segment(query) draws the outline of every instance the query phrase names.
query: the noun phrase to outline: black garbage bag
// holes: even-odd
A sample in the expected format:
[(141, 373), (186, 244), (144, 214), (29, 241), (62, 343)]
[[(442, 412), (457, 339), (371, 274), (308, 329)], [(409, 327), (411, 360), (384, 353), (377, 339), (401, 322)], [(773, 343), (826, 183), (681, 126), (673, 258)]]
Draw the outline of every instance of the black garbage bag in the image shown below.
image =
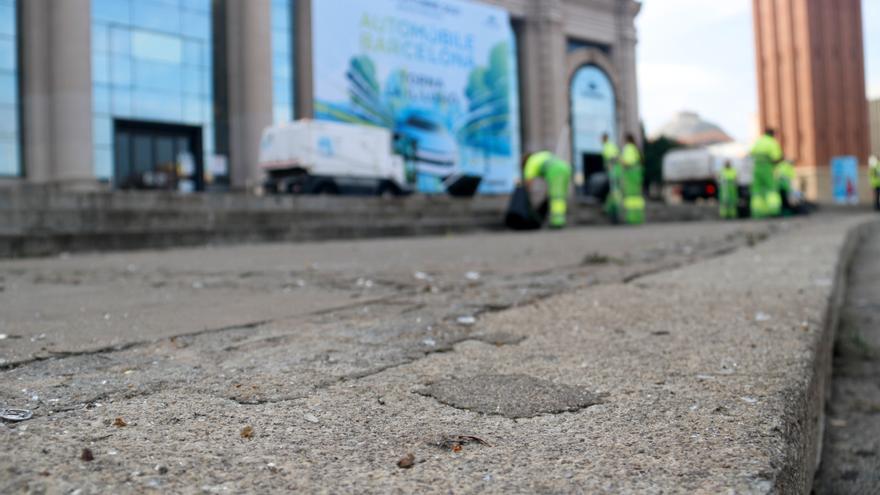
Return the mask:
[(537, 210), (532, 207), (528, 192), (525, 187), (520, 185), (516, 187), (511, 197), (507, 212), (505, 218), (505, 223), (507, 227), (513, 230), (535, 230), (540, 229), (544, 222), (546, 215), (546, 205), (541, 205)]

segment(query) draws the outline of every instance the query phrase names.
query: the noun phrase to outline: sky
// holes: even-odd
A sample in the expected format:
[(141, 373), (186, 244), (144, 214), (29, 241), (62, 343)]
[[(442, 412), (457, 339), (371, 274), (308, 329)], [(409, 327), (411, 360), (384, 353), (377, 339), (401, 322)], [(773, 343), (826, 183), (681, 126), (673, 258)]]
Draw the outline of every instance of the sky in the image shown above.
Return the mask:
[[(649, 135), (682, 110), (697, 111), (704, 119), (717, 123), (736, 139), (745, 141), (752, 138), (757, 107), (757, 90), (753, 30), (751, 14), (752, 0), (642, 0), (643, 8), (636, 22), (639, 32), (638, 67), (641, 114)], [(880, 98), (880, 0), (863, 0), (867, 90), (870, 96)]]

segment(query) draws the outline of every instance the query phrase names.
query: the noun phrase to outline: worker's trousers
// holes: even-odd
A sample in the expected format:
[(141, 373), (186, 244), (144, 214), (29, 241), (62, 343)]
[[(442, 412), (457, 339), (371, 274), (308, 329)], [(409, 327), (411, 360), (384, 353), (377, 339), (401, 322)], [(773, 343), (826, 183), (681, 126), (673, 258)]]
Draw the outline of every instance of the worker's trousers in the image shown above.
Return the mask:
[(751, 214), (753, 218), (765, 218), (781, 215), (782, 200), (777, 187), (772, 163), (760, 161), (755, 163), (753, 179), (751, 190)]
[(606, 199), (605, 210), (613, 224), (618, 224), (621, 220), (620, 215), (623, 201), (621, 179), (622, 181), (622, 172), (620, 164), (615, 164), (608, 168), (609, 193)]
[(623, 205), (624, 221), (628, 224), (634, 225), (643, 224), (645, 221), (645, 202), (643, 194), (643, 170), (641, 166), (634, 165), (632, 166), (624, 166), (622, 173)]
[(547, 165), (546, 173), (545, 177), (547, 182), (550, 211), (550, 226), (554, 228), (563, 228), (566, 224), (568, 191), (571, 174), (571, 168), (567, 163), (560, 161), (553, 161)]
[(722, 183), (719, 197), (720, 209), (720, 216), (724, 219), (736, 219), (738, 216), (738, 192), (736, 183), (730, 184)]

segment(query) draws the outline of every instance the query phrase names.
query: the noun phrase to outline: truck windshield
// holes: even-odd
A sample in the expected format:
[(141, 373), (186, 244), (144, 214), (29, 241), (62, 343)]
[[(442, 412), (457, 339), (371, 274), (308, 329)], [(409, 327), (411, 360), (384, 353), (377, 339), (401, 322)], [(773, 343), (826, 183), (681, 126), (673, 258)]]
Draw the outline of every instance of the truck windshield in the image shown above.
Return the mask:
[(436, 131), (440, 129), (437, 124), (421, 117), (414, 116), (407, 119), (407, 124), (411, 126), (422, 130), (431, 131)]

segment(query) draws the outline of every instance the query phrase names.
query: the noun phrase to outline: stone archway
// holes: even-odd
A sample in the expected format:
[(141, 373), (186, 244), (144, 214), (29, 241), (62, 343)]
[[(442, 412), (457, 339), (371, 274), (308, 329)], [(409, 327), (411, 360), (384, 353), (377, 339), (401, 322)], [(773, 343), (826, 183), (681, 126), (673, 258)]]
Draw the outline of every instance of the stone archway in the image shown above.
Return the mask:
[(619, 80), (609, 60), (601, 50), (588, 48), (578, 50), (569, 54), (567, 61), (568, 81), (569, 145), (570, 160), (575, 170), (575, 181), (579, 188), (594, 173), (602, 171), (603, 167), (601, 156), (601, 135), (608, 132), (615, 142), (620, 142), (621, 134), (620, 122), (624, 111), (621, 97)]
[(570, 90), (571, 84), (578, 70), (585, 66), (590, 65), (598, 67), (608, 76), (614, 89), (615, 99), (616, 113), (618, 117), (616, 138), (619, 142), (623, 137), (621, 122), (625, 121), (626, 110), (623, 98), (621, 96), (623, 88), (622, 81), (611, 60), (607, 55), (597, 48), (580, 48), (569, 53), (566, 58), (566, 76), (567, 86)]

